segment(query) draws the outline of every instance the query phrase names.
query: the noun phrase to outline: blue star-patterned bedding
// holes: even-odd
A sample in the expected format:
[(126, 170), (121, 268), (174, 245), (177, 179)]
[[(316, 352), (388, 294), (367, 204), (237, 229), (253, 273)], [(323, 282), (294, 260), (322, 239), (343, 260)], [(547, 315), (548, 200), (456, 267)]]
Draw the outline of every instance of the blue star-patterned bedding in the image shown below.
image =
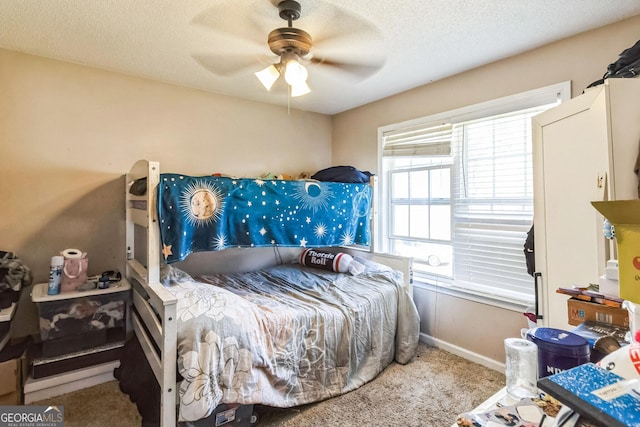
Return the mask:
[(234, 247), (261, 247), (272, 246), (295, 247), (325, 247), (343, 245), (369, 245), (370, 237), (369, 219), (372, 190), (369, 184), (360, 184), (298, 180), (269, 180), (207, 176), (196, 177), (177, 174), (161, 174), (158, 190), (158, 211), (164, 259), (167, 264), (183, 260), (190, 252), (213, 251)]

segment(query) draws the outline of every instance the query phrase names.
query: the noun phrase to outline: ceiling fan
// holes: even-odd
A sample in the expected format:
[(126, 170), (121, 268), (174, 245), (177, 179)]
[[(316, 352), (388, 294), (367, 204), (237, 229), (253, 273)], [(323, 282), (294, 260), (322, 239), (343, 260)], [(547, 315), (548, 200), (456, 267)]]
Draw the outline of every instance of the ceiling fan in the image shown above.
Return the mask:
[[(290, 96), (295, 97), (309, 93), (311, 89), (307, 83), (308, 67), (311, 72), (314, 86), (325, 87), (346, 78), (350, 83), (368, 77), (380, 69), (385, 61), (384, 51), (380, 47), (382, 42), (381, 33), (373, 24), (339, 6), (320, 0), (309, 0), (304, 7), (310, 9), (311, 18), (305, 17), (305, 24), (313, 28), (314, 38), (306, 31), (293, 27), (293, 22), (301, 17), (301, 6), (298, 0), (272, 0), (247, 9), (249, 17), (239, 13), (232, 3), (221, 3), (205, 11), (194, 19), (194, 23), (208, 28), (227, 37), (232, 37), (237, 43), (220, 42), (210, 45), (222, 49), (233, 46), (232, 51), (191, 55), (201, 65), (215, 74), (223, 77), (235, 75), (251, 70), (266, 89), (271, 90), (279, 80), (285, 82)], [(279, 17), (287, 22), (287, 26), (274, 29), (268, 33), (267, 44), (274, 57), (266, 58), (269, 66), (255, 73), (263, 57), (263, 40), (255, 30), (259, 28), (268, 29), (271, 25), (267, 13), (267, 3), (270, 8), (276, 5)]]
[(279, 16), (283, 19), (288, 21), (288, 27), (278, 28), (270, 32), (268, 38), (268, 44), (271, 51), (280, 57), (280, 62), (273, 64), (254, 74), (266, 89), (270, 90), (273, 85), (282, 74), (286, 82), (291, 87), (291, 96), (296, 97), (309, 93), (310, 89), (306, 82), (308, 75), (306, 68), (300, 63), (300, 59), (309, 54), (312, 46), (312, 38), (306, 31), (292, 27), (292, 22), (300, 17), (301, 9), (300, 3), (294, 0), (283, 0), (278, 4)]

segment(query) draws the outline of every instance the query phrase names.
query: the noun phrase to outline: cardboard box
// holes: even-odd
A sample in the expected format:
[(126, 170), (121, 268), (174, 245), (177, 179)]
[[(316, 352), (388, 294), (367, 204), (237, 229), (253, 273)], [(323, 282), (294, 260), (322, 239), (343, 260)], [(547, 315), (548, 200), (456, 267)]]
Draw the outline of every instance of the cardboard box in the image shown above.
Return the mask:
[(25, 357), (23, 353), (19, 358), (10, 359), (0, 363), (0, 393), (0, 405), (19, 405), (23, 404), (23, 385), (26, 371), (25, 366)]
[(598, 202), (591, 202), (594, 207), (615, 226), (615, 239), (617, 243), (618, 253), (619, 282), (620, 298), (640, 304), (640, 200), (619, 200), (621, 201)]
[(0, 378), (3, 378), (0, 382), (0, 396), (14, 392), (20, 388), (21, 368), (20, 359), (13, 359), (0, 363)]
[(629, 328), (629, 318), (628, 311), (622, 308), (612, 307), (601, 304), (580, 300), (575, 298), (571, 298), (567, 301), (568, 309), (568, 322), (570, 325), (577, 326), (586, 321), (592, 321), (614, 325)]

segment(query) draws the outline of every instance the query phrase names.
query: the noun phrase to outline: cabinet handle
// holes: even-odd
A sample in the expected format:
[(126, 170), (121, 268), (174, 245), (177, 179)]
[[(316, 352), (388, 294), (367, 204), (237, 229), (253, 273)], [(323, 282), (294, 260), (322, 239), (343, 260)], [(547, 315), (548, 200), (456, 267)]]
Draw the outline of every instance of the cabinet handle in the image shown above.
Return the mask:
[(538, 298), (539, 292), (539, 280), (542, 276), (543, 275), (539, 272), (534, 272), (534, 280), (535, 302), (535, 313), (536, 319), (543, 319), (543, 316), (539, 314), (539, 302)]

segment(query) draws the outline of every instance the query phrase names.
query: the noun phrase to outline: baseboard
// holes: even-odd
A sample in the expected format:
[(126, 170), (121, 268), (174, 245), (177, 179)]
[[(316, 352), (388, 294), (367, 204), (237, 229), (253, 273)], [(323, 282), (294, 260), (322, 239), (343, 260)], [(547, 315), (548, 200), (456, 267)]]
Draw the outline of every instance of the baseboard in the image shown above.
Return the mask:
[(439, 339), (423, 333), (420, 333), (420, 342), (436, 347), (486, 367), (500, 372), (504, 372), (505, 364), (458, 346)]

